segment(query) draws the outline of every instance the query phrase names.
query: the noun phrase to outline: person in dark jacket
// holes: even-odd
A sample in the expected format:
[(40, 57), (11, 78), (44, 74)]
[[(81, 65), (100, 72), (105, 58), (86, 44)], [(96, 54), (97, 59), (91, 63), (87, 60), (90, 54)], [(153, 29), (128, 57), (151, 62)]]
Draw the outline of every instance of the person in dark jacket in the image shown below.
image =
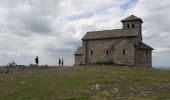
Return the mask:
[(61, 64), (61, 62), (60, 57), (58, 61), (59, 67)]
[(35, 58), (36, 66), (38, 66), (39, 61), (38, 56)]

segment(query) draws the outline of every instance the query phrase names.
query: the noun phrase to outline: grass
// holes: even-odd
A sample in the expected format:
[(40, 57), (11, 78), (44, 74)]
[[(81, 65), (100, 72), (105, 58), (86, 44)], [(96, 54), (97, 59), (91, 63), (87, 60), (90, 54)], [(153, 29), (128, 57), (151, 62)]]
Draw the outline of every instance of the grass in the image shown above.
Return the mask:
[[(31, 72), (11, 74), (0, 74), (0, 100), (170, 100), (170, 71), (165, 71), (152, 69), (132, 68), (115, 67), (109, 66), (98, 66), (94, 67), (80, 67), (58, 68), (49, 69), (43, 72), (31, 73)], [(92, 90), (91, 87), (97, 83), (101, 86), (100, 91)], [(116, 92), (112, 92), (113, 87), (119, 90)]]

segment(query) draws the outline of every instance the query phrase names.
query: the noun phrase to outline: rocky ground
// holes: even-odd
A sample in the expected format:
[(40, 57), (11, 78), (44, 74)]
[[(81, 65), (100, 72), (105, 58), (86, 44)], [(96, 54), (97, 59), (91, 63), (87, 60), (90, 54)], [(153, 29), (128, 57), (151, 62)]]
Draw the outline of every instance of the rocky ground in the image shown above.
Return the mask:
[(19, 65), (15, 66), (6, 66), (0, 67), (0, 73), (4, 73), (2, 74), (9, 73), (13, 73), (26, 72), (34, 72), (43, 71), (47, 69), (49, 69), (49, 67), (47, 66), (35, 66), (37, 65), (30, 66)]

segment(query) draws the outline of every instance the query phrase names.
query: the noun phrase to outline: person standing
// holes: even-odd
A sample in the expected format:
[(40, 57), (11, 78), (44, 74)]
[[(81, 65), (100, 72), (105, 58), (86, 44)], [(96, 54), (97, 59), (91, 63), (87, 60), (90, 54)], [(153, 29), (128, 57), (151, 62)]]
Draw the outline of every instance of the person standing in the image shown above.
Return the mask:
[(64, 61), (62, 57), (62, 62), (61, 60), (62, 66), (64, 65)]
[(39, 61), (38, 56), (35, 58), (36, 66), (38, 66)]
[(61, 64), (61, 62), (60, 57), (58, 61), (59, 67)]

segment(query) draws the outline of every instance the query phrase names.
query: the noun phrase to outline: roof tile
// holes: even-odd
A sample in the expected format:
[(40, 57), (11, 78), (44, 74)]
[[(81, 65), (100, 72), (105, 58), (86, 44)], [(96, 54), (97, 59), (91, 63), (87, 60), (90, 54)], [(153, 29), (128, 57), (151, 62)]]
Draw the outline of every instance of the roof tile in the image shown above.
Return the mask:
[(142, 42), (140, 42), (137, 46), (138, 49), (149, 50), (153, 50), (153, 48), (149, 46)]
[(123, 22), (133, 20), (139, 20), (143, 23), (142, 19), (133, 15), (132, 15), (120, 21)]
[(78, 48), (74, 54), (77, 55), (82, 55), (83, 53), (83, 48), (82, 47), (78, 47)]
[(140, 31), (140, 29), (138, 28), (134, 28), (132, 29), (121, 29), (111, 30), (97, 31), (87, 32), (86, 34), (82, 39), (82, 40), (93, 39), (99, 39), (112, 38), (125, 37), (138, 36), (138, 35)]

